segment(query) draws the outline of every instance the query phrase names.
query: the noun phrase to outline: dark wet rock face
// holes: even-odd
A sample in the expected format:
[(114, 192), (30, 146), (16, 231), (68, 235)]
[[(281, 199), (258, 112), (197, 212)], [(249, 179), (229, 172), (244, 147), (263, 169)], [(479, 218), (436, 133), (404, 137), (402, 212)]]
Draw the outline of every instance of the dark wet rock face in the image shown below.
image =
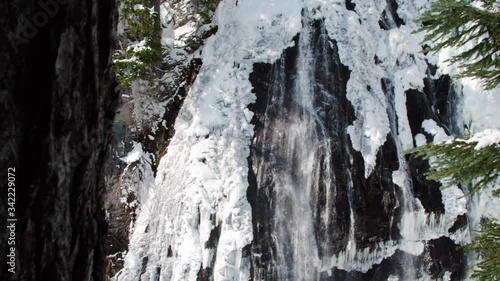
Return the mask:
[[(390, 138), (380, 150), (378, 157), (378, 166), (368, 179), (364, 179), (364, 164), (361, 154), (352, 148), (346, 130), (354, 119), (354, 111), (346, 96), (346, 84), (349, 77), (349, 70), (340, 63), (335, 42), (323, 43), (322, 22), (317, 21), (312, 24), (311, 46), (313, 54), (318, 61), (313, 71), (314, 83), (314, 105), (317, 109), (317, 120), (321, 137), (330, 144), (330, 149), (323, 155), (318, 155), (320, 181), (311, 201), (314, 214), (314, 232), (320, 257), (332, 255), (344, 250), (347, 244), (352, 212), (356, 223), (355, 242), (362, 247), (368, 247), (374, 243), (398, 237), (392, 218), (399, 216), (397, 199), (400, 195), (392, 181), (392, 171), (399, 168), (394, 140)], [(291, 94), (297, 74), (297, 46), (286, 50), (282, 57), (274, 65), (256, 64), (250, 78), (258, 100), (251, 107), (254, 113), (255, 136), (249, 160), (250, 168), (248, 198), (252, 205), (254, 225), (253, 262), (255, 278), (259, 277), (269, 281), (275, 278), (276, 241), (272, 238), (275, 224), (276, 211), (274, 203), (276, 195), (274, 173), (277, 152), (271, 153), (269, 146), (269, 135), (278, 130), (287, 130), (286, 126), (279, 127), (287, 117), (282, 113), (289, 111), (293, 104)], [(277, 104), (275, 100), (283, 100), (283, 104)]]
[(451, 280), (462, 280), (465, 276), (465, 270), (464, 266), (465, 260), (463, 249), (457, 247), (457, 246), (450, 238), (446, 237), (440, 237), (440, 238), (429, 241), (428, 246), (429, 253), (432, 263), (429, 270), (433, 278), (441, 278), (445, 272), (452, 272)]
[[(14, 275), (7, 271), (8, 266), (6, 262), (7, 248), (5, 219), (0, 221), (0, 280), (104, 280), (104, 263), (103, 246), (106, 230), (105, 216), (101, 196), (104, 187), (103, 164), (112, 127), (117, 97), (114, 76), (110, 69), (112, 46), (116, 17), (115, 1), (99, 1), (95, 0), (75, 1), (47, 1), (3, 1), (0, 5), (0, 124), (1, 162), (0, 179), (7, 180), (7, 167), (16, 167), (16, 237), (15, 241), (16, 269)], [(1, 188), (0, 212), (7, 215), (7, 189)]]

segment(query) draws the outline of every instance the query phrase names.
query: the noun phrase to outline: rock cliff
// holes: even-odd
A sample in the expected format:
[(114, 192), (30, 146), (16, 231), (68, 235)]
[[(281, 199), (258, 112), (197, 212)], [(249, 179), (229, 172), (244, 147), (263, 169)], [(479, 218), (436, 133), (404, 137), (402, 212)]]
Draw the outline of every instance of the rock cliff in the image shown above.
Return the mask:
[[(115, 1), (86, 0), (82, 1), (52, 0), (44, 1), (3, 1), (0, 5), (0, 141), (2, 149), (0, 156), (1, 169), (0, 174), (3, 183), (7, 183), (7, 167), (15, 168), (15, 236), (15, 246), (7, 245), (6, 220), (0, 220), (0, 280), (104, 280), (104, 261), (103, 248), (106, 226), (102, 197), (104, 185), (103, 168), (118, 98), (115, 79), (110, 67), (116, 20), (116, 10)], [(8, 271), (7, 247), (15, 247), (15, 275)], [(7, 217), (7, 188), (1, 188), (0, 216)]]

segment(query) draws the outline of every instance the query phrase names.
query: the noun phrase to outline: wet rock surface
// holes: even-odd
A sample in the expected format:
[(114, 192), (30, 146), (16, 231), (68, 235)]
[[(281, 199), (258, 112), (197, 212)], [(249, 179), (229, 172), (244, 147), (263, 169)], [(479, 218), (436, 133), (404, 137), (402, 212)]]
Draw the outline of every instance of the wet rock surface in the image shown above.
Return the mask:
[[(106, 229), (102, 198), (104, 186), (104, 161), (107, 151), (118, 95), (115, 91), (116, 83), (110, 68), (112, 48), (116, 19), (115, 1), (55, 1), (5, 1), (0, 4), (0, 70), (0, 141), (2, 149), (0, 156), (2, 165), (0, 178), (7, 179), (7, 167), (16, 167), (15, 241), (16, 269), (14, 275), (7, 271), (6, 254), (7, 247), (5, 219), (0, 221), (0, 280), (104, 280), (104, 260), (103, 247)], [(7, 215), (7, 189), (1, 188), (0, 212)]]
[(448, 237), (442, 237), (429, 241), (428, 245), (427, 245), (430, 257), (432, 261), (429, 270), (433, 278), (442, 278), (445, 272), (451, 272), (451, 280), (462, 280), (465, 276), (465, 266), (464, 268), (465, 260), (464, 251), (455, 244), (455, 242)]

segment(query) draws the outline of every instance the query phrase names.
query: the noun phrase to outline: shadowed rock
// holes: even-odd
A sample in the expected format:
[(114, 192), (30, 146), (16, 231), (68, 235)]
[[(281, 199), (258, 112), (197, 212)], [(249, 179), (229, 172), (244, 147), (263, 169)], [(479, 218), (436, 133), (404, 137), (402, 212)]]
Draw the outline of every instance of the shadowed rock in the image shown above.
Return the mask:
[[(7, 249), (5, 220), (0, 220), (0, 280), (104, 280), (104, 263), (103, 246), (106, 230), (101, 194), (104, 187), (103, 166), (115, 112), (116, 93), (114, 75), (110, 69), (112, 48), (116, 19), (115, 2), (94, 0), (74, 1), (53, 0), (45, 1), (1, 1), (0, 8), (0, 123), (1, 164), (0, 177), (5, 183), (7, 167), (16, 167), (16, 194), (15, 215), (17, 219), (15, 246), (16, 262), (15, 275), (7, 271), (6, 254)], [(6, 188), (1, 188), (0, 212), (4, 217), (7, 212)]]

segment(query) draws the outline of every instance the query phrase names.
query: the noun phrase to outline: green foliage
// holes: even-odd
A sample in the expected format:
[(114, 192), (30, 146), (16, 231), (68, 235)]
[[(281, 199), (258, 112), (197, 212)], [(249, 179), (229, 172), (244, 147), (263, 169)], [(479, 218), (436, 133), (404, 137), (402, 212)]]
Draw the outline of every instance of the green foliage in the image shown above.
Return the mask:
[(120, 0), (120, 17), (126, 27), (126, 33), (123, 39), (125, 46), (116, 52), (113, 57), (118, 78), (122, 86), (126, 87), (130, 86), (131, 81), (138, 79), (146, 80), (150, 81), (156, 79), (155, 66), (161, 63), (163, 48), (161, 44), (161, 28), (159, 24), (159, 15), (153, 9), (146, 6), (148, 1), (144, 0)]
[(132, 81), (138, 79), (151, 81), (156, 77), (152, 67), (157, 63), (159, 59), (156, 51), (149, 47), (146, 40), (145, 44), (133, 47), (129, 46), (124, 50), (117, 51), (114, 55), (114, 62), (117, 72), (117, 76), (120, 82), (123, 87), (128, 87)]
[[(474, 6), (469, 0), (438, 0), (432, 5), (430, 10), (426, 11), (419, 20), (424, 25), (416, 32), (426, 32), (424, 39), (434, 44), (425, 51), (437, 52), (447, 47), (460, 47), (466, 44), (473, 45), (470, 49), (452, 57), (448, 61), (452, 63), (458, 63), (463, 70), (458, 77), (469, 77), (481, 79), (485, 88), (490, 90), (500, 85), (500, 3), (496, 0), (479, 0), (474, 4), (480, 4), (481, 8)], [(469, 141), (465, 139), (456, 140), (437, 144), (432, 143), (406, 151), (429, 160), (432, 156), (431, 167), (426, 174), (427, 178), (438, 181), (445, 180), (448, 185), (466, 184), (469, 188), (469, 195), (483, 188), (497, 184), (500, 173), (500, 148), (499, 143), (476, 149), (477, 142)], [(492, 220), (483, 225), (479, 235), (475, 237), (471, 243), (465, 246), (466, 251), (475, 253), (480, 260), (473, 270), (472, 277), (481, 281), (500, 280), (500, 225)], [(500, 189), (493, 190), (494, 196), (500, 196)]]
[[(500, 146), (497, 144), (490, 145), (479, 149), (475, 149), (477, 142), (471, 141), (464, 139), (459, 139), (455, 140), (436, 144), (431, 143), (409, 150), (405, 153), (412, 153), (416, 156), (422, 157), (428, 159), (432, 157), (431, 166), (426, 175), (427, 179), (437, 180), (446, 180), (448, 185), (456, 185), (465, 183), (470, 187), (469, 194), (496, 183), (500, 175)], [(472, 277), (481, 281), (500, 280), (500, 225), (494, 221), (489, 221), (483, 225), (482, 231), (474, 238), (472, 242), (465, 246), (466, 251), (476, 253), (477, 257), (481, 258), (473, 270)], [(500, 189), (492, 191), (495, 196), (500, 196)]]
[[(474, 149), (478, 142), (470, 142), (464, 139), (457, 139), (457, 140), (436, 144), (430, 143), (407, 151), (406, 153), (412, 153), (425, 159), (433, 158), (430, 169), (426, 174), (426, 178), (438, 181), (446, 178), (449, 185), (468, 184), (470, 187), (469, 193), (473, 193), (496, 182), (500, 172), (500, 146), (496, 145), (487, 146), (480, 149)], [(498, 195), (500, 191), (498, 189), (493, 192)]]
[(475, 237), (471, 243), (465, 246), (465, 250), (468, 252), (474, 252), (480, 260), (476, 265), (474, 269), (471, 277), (481, 281), (485, 281), (500, 280), (500, 225), (494, 220), (490, 220), (483, 225), (479, 235)]
[(211, 21), (211, 16), (217, 7), (220, 1), (221, 0), (199, 0), (197, 11), (201, 18), (207, 22)]
[(472, 42), (476, 44), (470, 49), (452, 57), (449, 62), (454, 63), (458, 62), (463, 70), (459, 77), (471, 77), (481, 79), (486, 89), (492, 89), (500, 84), (500, 4), (494, 0), (482, 0), (483, 8), (474, 7), (468, 0), (437, 0), (428, 11), (424, 12), (422, 16), (417, 22), (422, 22), (424, 26), (416, 32), (426, 31), (425, 40), (433, 42), (435, 44), (427, 50), (436, 52), (446, 47), (460, 47), (467, 43)]

